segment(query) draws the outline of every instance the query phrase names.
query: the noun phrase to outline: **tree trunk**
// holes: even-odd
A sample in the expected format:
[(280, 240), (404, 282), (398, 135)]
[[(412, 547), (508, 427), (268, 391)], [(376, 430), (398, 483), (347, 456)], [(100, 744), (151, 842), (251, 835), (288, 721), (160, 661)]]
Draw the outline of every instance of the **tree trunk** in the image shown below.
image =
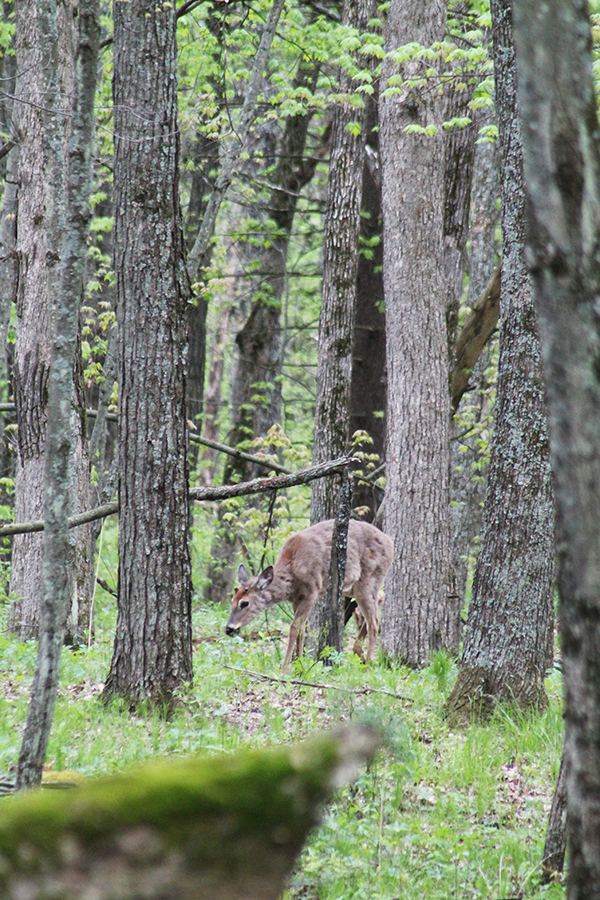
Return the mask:
[[(452, 422), (451, 511), (453, 563), (456, 591), (462, 608), (466, 593), (470, 557), (474, 554), (474, 540), (479, 536), (488, 470), (479, 442), (458, 436), (471, 426), (485, 423), (489, 408), (489, 385), (485, 374), (491, 351), (486, 345), (490, 331), (496, 328), (499, 310), (500, 274), (490, 283), (500, 248), (497, 244), (496, 235), (499, 219), (496, 203), (500, 193), (497, 143), (487, 141), (476, 145), (470, 215), (468, 304), (476, 315), (473, 324), (477, 332), (472, 342), (479, 341), (479, 345), (473, 353), (459, 345), (463, 330), (455, 347), (453, 377), (451, 383), (452, 407), (457, 416)], [(480, 299), (487, 285), (493, 284), (493, 293), (481, 304)], [(463, 327), (472, 319), (469, 315)]]
[[(348, 450), (349, 440), (352, 358), (360, 225), (360, 210), (367, 121), (366, 108), (358, 109), (347, 101), (336, 107), (333, 117), (323, 255), (323, 281), (318, 343), (317, 390), (315, 409), (313, 460), (315, 464), (341, 455)], [(338, 486), (333, 480), (323, 479), (313, 486), (311, 502), (311, 524), (335, 517), (339, 500)], [(341, 22), (364, 32), (373, 11), (372, 0), (345, 0)], [(343, 72), (339, 89), (344, 92), (352, 89), (351, 77)], [(354, 122), (360, 129), (358, 135), (350, 127)]]
[(599, 129), (592, 66), (592, 41), (587, 3), (556, 0), (534, 5), (514, 0), (529, 228), (527, 257), (535, 282), (547, 388), (552, 464), (557, 512), (558, 582), (561, 605), (562, 652), (565, 690), (566, 749), (569, 765), (567, 780), (567, 810), (569, 851), (568, 900), (598, 900), (600, 893), (600, 637), (600, 399), (598, 288), (600, 281), (600, 158)]
[(566, 786), (567, 780), (568, 761), (563, 745), (560, 767), (548, 820), (543, 854), (542, 871), (542, 883), (548, 883), (563, 873), (567, 839), (567, 790)]
[[(390, 78), (398, 72), (398, 65), (389, 58), (384, 62), (380, 118), (380, 136), (384, 238), (384, 272), (388, 373), (385, 530), (395, 542), (394, 561), (387, 582), (382, 617), (382, 643), (385, 653), (413, 665), (425, 665), (432, 650), (450, 646), (451, 634), (448, 597), (450, 557), (449, 508), (449, 406), (443, 223), (444, 173), (442, 136), (406, 133), (406, 126), (441, 126), (441, 111), (435, 78), (422, 89), (405, 82), (400, 95), (384, 96)], [(387, 54), (413, 40), (428, 46), (445, 37), (445, 5), (439, 0), (392, 0), (387, 21), (385, 47)], [(402, 65), (403, 78), (423, 77), (430, 62), (412, 60)]]
[[(49, 377), (47, 443), (45, 451), (45, 518), (43, 583), (37, 660), (26, 724), (19, 759), (16, 781), (17, 789), (40, 782), (56, 700), (65, 621), (71, 599), (74, 540), (67, 524), (73, 498), (72, 466), (74, 366), (78, 340), (79, 310), (83, 293), (90, 204), (92, 142), (94, 130), (94, 108), (100, 28), (98, 0), (81, 0), (78, 11), (80, 35), (77, 57), (77, 69), (72, 102), (72, 125), (66, 168), (64, 229), (60, 228), (57, 214), (47, 217), (48, 246), (56, 247), (60, 235), (58, 293), (52, 298), (52, 359)], [(48, 176), (56, 175), (63, 164), (64, 112), (61, 108), (58, 73), (58, 20), (56, 0), (42, 0), (38, 5), (38, 46), (45, 65), (45, 80), (43, 122)]]
[[(190, 189), (190, 196), (184, 228), (185, 241), (188, 251), (192, 249), (208, 204), (208, 199), (215, 183), (215, 176), (219, 169), (219, 138), (208, 136), (199, 127), (194, 143), (192, 154), (193, 168)], [(188, 326), (189, 338), (187, 377), (188, 392), (187, 401), (187, 418), (200, 430), (202, 426), (202, 415), (204, 411), (204, 390), (206, 359), (206, 333), (208, 302), (205, 296), (201, 294), (195, 296), (189, 312)], [(222, 69), (221, 53), (224, 17), (215, 15), (219, 3), (212, 3), (209, 9), (205, 23), (217, 41), (218, 49), (214, 56), (215, 65)], [(203, 276), (212, 259), (213, 244), (210, 243), (198, 261), (198, 272), (191, 273), (193, 279)], [(216, 78), (211, 82), (218, 102), (223, 102), (222, 80)], [(190, 462), (193, 471), (198, 457), (198, 445), (191, 445), (190, 450)]]
[[(385, 444), (386, 376), (385, 319), (383, 309), (383, 252), (381, 210), (381, 183), (374, 165), (364, 162), (361, 208), (361, 241), (364, 249), (359, 254), (357, 271), (351, 385), (350, 435), (360, 430), (368, 432), (374, 443), (366, 447), (366, 452), (383, 457)], [(357, 483), (354, 490), (354, 505), (370, 507), (370, 512), (364, 520), (372, 521), (382, 500), (382, 491), (369, 485)], [(378, 155), (378, 132), (372, 130), (377, 121), (377, 106), (373, 98), (367, 101), (367, 152), (376, 160)]]
[[(17, 79), (16, 128), (21, 140), (17, 227), (18, 291), (16, 307), (17, 327), (14, 367), (14, 392), (17, 411), (19, 456), (15, 493), (15, 515), (17, 522), (42, 518), (43, 513), (44, 481), (44, 458), (52, 329), (50, 321), (51, 305), (57, 293), (58, 265), (64, 220), (64, 191), (62, 166), (58, 164), (50, 170), (51, 154), (43, 143), (44, 67), (37, 38), (37, 3), (20, 0), (16, 5), (17, 39), (17, 65), (21, 76)], [(9, 627), (22, 640), (36, 638), (43, 579), (43, 541), (39, 535), (23, 535), (14, 540), (10, 592), (15, 598), (9, 619)], [(74, 56), (73, 3), (59, 4), (59, 44), (58, 61), (63, 125), (62, 143), (64, 153), (68, 139), (69, 107), (73, 92)], [(79, 414), (75, 417), (73, 445), (77, 503), (84, 509), (88, 504), (89, 471), (85, 441), (85, 419), (81, 396), (75, 393), (73, 403)], [(78, 641), (87, 621), (89, 579), (74, 568), (67, 640)], [(89, 529), (77, 536), (77, 568), (82, 557), (89, 563)]]
[(481, 539), (458, 679), (447, 704), (454, 718), (470, 722), (473, 714), (487, 716), (499, 700), (513, 702), (524, 708), (541, 708), (547, 703), (544, 682), (553, 629), (554, 514), (541, 354), (531, 285), (525, 266), (525, 212), (521, 145), (516, 92), (516, 74), (509, 0), (492, 0), (496, 94), (501, 152), (503, 157), (502, 192), (503, 265), (502, 269), (500, 354), (495, 421)]
[(115, 4), (115, 63), (114, 86), (115, 124), (115, 262), (119, 340), (119, 502), (120, 506), (118, 616), (113, 656), (104, 697), (122, 696), (134, 706), (145, 699), (170, 703), (175, 690), (192, 679), (191, 644), (191, 568), (188, 536), (189, 522), (185, 388), (186, 308), (189, 292), (183, 265), (183, 237), (178, 195), (178, 148), (176, 56), (176, 16), (174, 6), (157, 7), (149, 0)]

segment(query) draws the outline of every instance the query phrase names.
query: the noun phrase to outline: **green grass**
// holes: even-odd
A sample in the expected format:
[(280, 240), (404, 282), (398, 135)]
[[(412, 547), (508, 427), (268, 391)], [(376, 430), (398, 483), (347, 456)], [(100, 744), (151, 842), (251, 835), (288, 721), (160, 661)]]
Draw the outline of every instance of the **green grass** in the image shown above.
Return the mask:
[[(507, 707), (498, 710), (490, 723), (452, 732), (444, 718), (444, 703), (455, 677), (455, 664), (441, 653), (421, 673), (386, 665), (382, 658), (367, 668), (349, 654), (337, 658), (332, 668), (305, 659), (295, 664), (292, 679), (324, 686), (306, 686), (281, 678), (279, 671), (289, 623), (288, 610), (278, 609), (253, 624), (251, 634), (234, 638), (224, 636), (227, 607), (195, 607), (194, 684), (181, 695), (181, 706), (167, 722), (157, 714), (134, 717), (116, 705), (106, 708), (97, 700), (110, 662), (115, 600), (98, 591), (96, 642), (88, 649), (64, 651), (60, 692), (47, 759), (53, 769), (77, 769), (87, 777), (123, 770), (149, 758), (181, 755), (196, 751), (230, 752), (247, 745), (256, 747), (297, 740), (342, 721), (377, 721), (387, 735), (387, 748), (353, 786), (341, 791), (324, 812), (322, 825), (313, 833), (292, 878), (286, 900), (437, 900), (514, 897), (559, 899), (565, 896), (563, 885), (540, 886), (538, 879), (547, 815), (560, 759), (562, 735), (561, 685), (557, 673), (548, 680), (549, 706), (544, 714), (531, 716)], [(0, 640), (0, 771), (6, 772), (16, 762), (35, 660), (35, 645), (20, 645), (4, 635)]]

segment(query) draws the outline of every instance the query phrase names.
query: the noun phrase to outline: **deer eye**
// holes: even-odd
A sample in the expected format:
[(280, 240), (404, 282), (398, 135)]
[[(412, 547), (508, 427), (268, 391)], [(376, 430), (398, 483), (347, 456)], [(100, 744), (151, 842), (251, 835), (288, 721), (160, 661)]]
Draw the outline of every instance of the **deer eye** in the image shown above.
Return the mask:
[(247, 600), (241, 600), (239, 603), (239, 607), (240, 609), (244, 609), (248, 607), (249, 605), (249, 601)]

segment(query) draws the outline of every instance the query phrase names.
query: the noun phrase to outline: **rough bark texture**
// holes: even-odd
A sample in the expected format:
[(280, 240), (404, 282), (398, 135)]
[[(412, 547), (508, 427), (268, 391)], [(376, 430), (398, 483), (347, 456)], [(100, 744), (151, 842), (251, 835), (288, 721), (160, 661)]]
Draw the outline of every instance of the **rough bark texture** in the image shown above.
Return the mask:
[[(440, 125), (441, 112), (435, 77), (419, 88), (404, 84), (401, 94), (380, 99), (380, 138), (384, 235), (384, 278), (386, 313), (388, 384), (385, 529), (396, 545), (382, 613), (382, 643), (385, 653), (414, 665), (424, 665), (432, 650), (450, 646), (449, 583), (450, 550), (449, 531), (449, 407), (443, 225), (443, 142), (439, 134), (434, 137), (404, 132), (407, 125)], [(445, 36), (445, 5), (437, 0), (392, 0), (387, 21), (385, 46), (388, 53), (413, 40), (428, 46)], [(425, 63), (418, 61), (403, 63), (403, 78), (424, 76)], [(388, 79), (398, 71), (398, 64), (388, 59), (384, 64), (382, 89), (388, 88)]]
[(492, 0), (496, 99), (502, 160), (502, 214), (503, 248), (500, 353), (495, 421), (481, 539), (458, 679), (447, 704), (453, 717), (470, 721), (473, 715), (488, 715), (497, 701), (512, 701), (523, 707), (539, 708), (546, 704), (544, 680), (553, 631), (554, 514), (541, 354), (532, 288), (525, 265), (525, 207), (522, 154), (517, 104), (515, 59), (512, 40), (511, 7), (507, 0)]
[[(59, 247), (60, 274), (57, 295), (52, 298), (52, 354), (49, 382), (47, 439), (45, 453), (45, 527), (43, 573), (43, 597), (41, 603), (37, 660), (26, 725), (19, 758), (16, 781), (17, 788), (40, 782), (55, 706), (65, 622), (72, 594), (72, 577), (74, 541), (68, 525), (68, 516), (73, 505), (72, 452), (73, 426), (74, 363), (77, 347), (80, 302), (82, 298), (90, 207), (91, 163), (97, 64), (100, 33), (98, 0), (80, 0), (78, 15), (80, 33), (72, 109), (73, 116), (65, 176), (65, 211), (64, 232)], [(38, 2), (39, 47), (46, 70), (46, 89), (44, 93), (44, 142), (50, 171), (56, 172), (62, 163), (63, 135), (64, 129), (58, 82), (58, 20), (56, 0)]]
[[(333, 118), (323, 253), (323, 281), (318, 343), (317, 388), (315, 410), (313, 462), (319, 463), (347, 452), (349, 440), (353, 336), (360, 225), (360, 209), (367, 120), (366, 111), (345, 102), (336, 107)], [(332, 480), (323, 479), (313, 487), (311, 502), (311, 524), (335, 517), (339, 498), (338, 485)], [(363, 32), (373, 12), (372, 0), (345, 0), (342, 16), (342, 22)], [(343, 72), (340, 81), (340, 91), (352, 90), (351, 77)], [(347, 127), (357, 122), (361, 131), (357, 135)]]
[(553, 0), (535, 5), (515, 0), (515, 26), (530, 229), (528, 237), (528, 261), (535, 280), (548, 398), (552, 464), (557, 511), (558, 581), (561, 604), (562, 651), (565, 691), (566, 750), (569, 761), (567, 785), (569, 859), (568, 900), (597, 900), (600, 896), (600, 534), (600, 394), (598, 291), (600, 280), (600, 160), (599, 127), (593, 81), (589, 8), (583, 0)]
[[(333, 533), (328, 580), (323, 602), (315, 604), (316, 614), (310, 617), (311, 626), (314, 637), (314, 659), (320, 659), (325, 648), (330, 648), (339, 653), (343, 651), (343, 638), (346, 621), (345, 613), (346, 603), (342, 593), (346, 564), (349, 519), (351, 514), (353, 490), (351, 473), (343, 472), (341, 479), (341, 487), (338, 487), (338, 498), (336, 518)], [(331, 660), (327, 656), (324, 660), (326, 664), (331, 664)], [(322, 479), (329, 480), (336, 484), (338, 479)]]
[[(17, 411), (19, 456), (15, 494), (15, 517), (22, 522), (39, 518), (43, 515), (44, 480), (44, 458), (52, 329), (50, 322), (52, 303), (57, 294), (58, 266), (64, 221), (64, 186), (60, 146), (56, 152), (57, 161), (52, 163), (52, 152), (44, 141), (45, 69), (38, 38), (38, 4), (25, 0), (20, 0), (16, 5), (17, 41), (17, 67), (22, 76), (17, 79), (16, 128), (20, 142), (20, 167), (18, 192), (17, 255), (19, 267), (17, 303), (17, 335), (14, 365), (14, 392)], [(35, 637), (38, 629), (40, 598), (42, 591), (43, 542), (39, 536), (27, 535), (14, 539), (10, 592), (16, 598), (10, 614), (9, 626), (22, 640)], [(69, 108), (73, 91), (74, 61), (74, 5), (70, 2), (59, 6), (59, 47), (56, 61), (63, 114), (61, 144), (64, 153), (68, 139)], [(87, 622), (88, 587), (89, 535), (82, 533), (78, 538), (71, 596), (74, 600), (69, 616), (67, 639), (78, 641)], [(88, 504), (89, 468), (85, 446), (85, 421), (82, 398), (77, 392), (73, 403), (79, 411), (73, 422), (74, 471), (77, 484), (77, 501), (84, 509)]]
[(120, 696), (135, 704), (146, 699), (170, 701), (174, 690), (192, 678), (191, 645), (191, 572), (188, 535), (189, 521), (185, 392), (186, 306), (189, 294), (183, 266), (183, 239), (178, 194), (178, 149), (175, 9), (171, 6), (158, 7), (150, 0), (115, 4), (114, 85), (115, 127), (115, 263), (119, 341), (119, 502), (120, 506), (118, 616), (113, 658), (105, 689), (106, 697)]
[(543, 856), (542, 869), (542, 883), (550, 882), (560, 876), (564, 869), (567, 838), (567, 779), (568, 761), (563, 747), (559, 772), (548, 820)]

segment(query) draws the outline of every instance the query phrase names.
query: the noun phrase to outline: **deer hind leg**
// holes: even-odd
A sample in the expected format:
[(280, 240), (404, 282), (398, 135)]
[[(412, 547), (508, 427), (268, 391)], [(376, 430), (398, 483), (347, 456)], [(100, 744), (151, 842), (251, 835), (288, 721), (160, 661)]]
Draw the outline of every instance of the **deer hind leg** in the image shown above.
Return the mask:
[(355, 618), (358, 630), (356, 638), (353, 647), (353, 653), (363, 661), (364, 661), (363, 641), (367, 633), (367, 625), (364, 617), (358, 608), (355, 610)]
[(375, 651), (379, 629), (380, 619), (380, 609), (384, 597), (384, 593), (381, 589), (373, 600), (367, 601), (363, 600), (359, 601), (359, 605), (364, 618), (364, 622), (357, 637), (356, 643), (362, 643), (366, 634), (368, 634), (367, 652), (365, 661), (371, 660)]

